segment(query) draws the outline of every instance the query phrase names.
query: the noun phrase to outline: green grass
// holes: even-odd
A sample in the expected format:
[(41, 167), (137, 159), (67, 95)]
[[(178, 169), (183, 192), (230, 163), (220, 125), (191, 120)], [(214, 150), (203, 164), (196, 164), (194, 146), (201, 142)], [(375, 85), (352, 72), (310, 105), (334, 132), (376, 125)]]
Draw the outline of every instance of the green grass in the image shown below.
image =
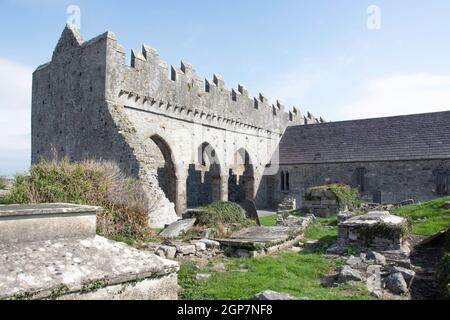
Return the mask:
[(427, 236), (432, 235), (450, 226), (450, 210), (443, 207), (445, 202), (450, 201), (450, 197), (445, 197), (420, 204), (407, 206), (393, 210), (393, 214), (394, 214), (408, 218), (412, 224), (413, 228), (412, 232), (417, 235)]
[[(215, 273), (208, 269), (198, 270), (192, 262), (183, 262), (179, 274), (179, 282), (182, 288), (180, 298), (188, 300), (214, 300), (219, 299), (230, 300), (251, 299), (256, 293), (266, 290), (271, 290), (288, 293), (296, 297), (314, 300), (363, 300), (372, 299), (362, 285), (351, 286), (347, 285), (331, 288), (322, 286), (320, 282), (321, 278), (335, 269), (338, 265), (342, 264), (342, 260), (337, 258), (328, 258), (322, 255), (322, 249), (311, 252), (304, 251), (300, 253), (287, 252), (274, 256), (268, 256), (260, 258), (232, 258), (224, 260), (228, 270), (223, 273)], [(337, 237), (337, 220), (335, 216), (331, 218), (321, 218), (313, 225), (306, 230), (305, 236), (306, 240), (320, 240), (325, 246), (334, 242)], [(205, 282), (196, 282), (195, 277), (196, 272), (205, 273), (211, 273), (211, 278)], [(277, 215), (261, 218), (262, 225), (273, 225)], [(246, 272), (240, 272), (243, 268)], [(214, 264), (211, 260), (210, 265)]]
[[(296, 297), (314, 300), (353, 300), (370, 299), (368, 293), (359, 286), (357, 288), (346, 285), (334, 288), (323, 287), (320, 282), (321, 277), (333, 270), (341, 262), (337, 259), (328, 259), (319, 254), (311, 253), (286, 253), (276, 256), (271, 256), (255, 259), (250, 258), (230, 259), (226, 261), (227, 271), (223, 273), (213, 273), (210, 279), (204, 283), (195, 281), (196, 268), (192, 263), (182, 263), (179, 275), (179, 283), (183, 289), (180, 294), (181, 299), (192, 300), (215, 300), (219, 299), (230, 300), (242, 300), (251, 299), (256, 293), (266, 290), (271, 290), (288, 293)], [(242, 272), (238, 269), (247, 269), (247, 272)]]
[(329, 218), (318, 218), (316, 222), (311, 226), (305, 230), (304, 236), (305, 240), (318, 240), (322, 243), (322, 247), (327, 247), (336, 242), (338, 233), (337, 228), (337, 217), (331, 217)]
[(261, 217), (259, 219), (262, 226), (268, 226), (266, 227), (276, 226), (276, 224), (278, 216), (279, 215), (275, 214), (273, 215)]

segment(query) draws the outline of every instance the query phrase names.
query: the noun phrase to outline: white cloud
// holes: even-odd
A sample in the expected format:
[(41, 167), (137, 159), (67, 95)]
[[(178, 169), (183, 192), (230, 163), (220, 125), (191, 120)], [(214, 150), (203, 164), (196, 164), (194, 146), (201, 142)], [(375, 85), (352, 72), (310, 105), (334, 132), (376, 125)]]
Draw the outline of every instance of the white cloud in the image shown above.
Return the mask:
[(13, 174), (18, 171), (25, 171), (30, 162), (31, 134), (31, 102), (32, 68), (31, 68), (0, 57), (0, 174)]
[(413, 74), (395, 75), (388, 76), (374, 80), (369, 83), (362, 96), (354, 102), (338, 111), (343, 119), (355, 119), (390, 116), (450, 110), (450, 75), (438, 75), (427, 73), (411, 73)]

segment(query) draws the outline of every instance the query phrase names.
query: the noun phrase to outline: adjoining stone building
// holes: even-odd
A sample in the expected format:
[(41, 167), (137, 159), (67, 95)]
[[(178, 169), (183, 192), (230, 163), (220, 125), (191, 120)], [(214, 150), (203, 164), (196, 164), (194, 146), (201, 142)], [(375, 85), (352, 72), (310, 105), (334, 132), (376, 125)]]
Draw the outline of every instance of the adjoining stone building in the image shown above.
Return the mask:
[(424, 201), (449, 194), (450, 170), (450, 111), (433, 113), (372, 119), (337, 122), (306, 126), (294, 126), (287, 128), (280, 143), (280, 172), (271, 179), (270, 188), (274, 191), (269, 194), (271, 206), (275, 207), (285, 199), (291, 197), (296, 198), (296, 207), (302, 207), (304, 194), (309, 187), (333, 183), (344, 183), (358, 188), (365, 199), (371, 202), (382, 203), (396, 203), (408, 199)]
[(331, 182), (342, 182), (360, 186), (363, 194), (375, 201), (390, 202), (412, 197), (420, 201), (447, 193), (450, 147), (449, 113), (334, 123), (329, 123), (308, 113), (304, 116), (296, 107), (289, 111), (278, 101), (272, 105), (262, 93), (252, 98), (244, 86), (229, 90), (221, 76), (214, 75), (212, 80), (202, 80), (195, 72), (193, 66), (185, 62), (169, 68), (154, 49), (144, 44), (141, 51), (132, 50), (130, 66), (125, 61), (125, 50), (110, 31), (85, 42), (75, 28), (66, 26), (49, 63), (40, 66), (33, 75), (32, 120), (32, 163), (55, 158), (66, 158), (71, 161), (90, 160), (104, 160), (116, 162), (123, 172), (142, 181), (151, 203), (149, 222), (153, 227), (161, 227), (178, 219), (187, 208), (203, 205), (217, 200), (238, 202), (247, 198), (254, 200), (258, 208), (275, 207), (287, 196), (295, 196), (299, 206), (306, 187)]

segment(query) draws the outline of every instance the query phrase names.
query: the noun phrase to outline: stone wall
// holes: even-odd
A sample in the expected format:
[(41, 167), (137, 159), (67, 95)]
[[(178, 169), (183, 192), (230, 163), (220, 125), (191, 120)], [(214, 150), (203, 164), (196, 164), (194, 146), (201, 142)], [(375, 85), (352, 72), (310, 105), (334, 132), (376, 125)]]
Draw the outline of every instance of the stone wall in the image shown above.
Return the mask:
[(123, 299), (143, 300), (154, 299), (177, 299), (178, 292), (177, 273), (179, 269), (178, 263), (164, 259), (145, 251), (140, 251), (125, 244), (111, 241), (105, 238), (96, 236), (96, 214), (101, 208), (68, 204), (42, 204), (40, 205), (16, 205), (0, 206), (0, 300), (9, 299), (61, 299), (73, 300), (96, 299), (102, 300)]
[(301, 208), (304, 203), (303, 197), (307, 188), (332, 183), (342, 183), (357, 187), (356, 168), (365, 168), (364, 191), (361, 196), (370, 202), (397, 203), (407, 199), (413, 199), (417, 202), (424, 201), (439, 197), (436, 188), (436, 170), (450, 170), (450, 160), (418, 160), (416, 161), (365, 162), (342, 163), (308, 164), (281, 166), (281, 170), (290, 174), (290, 191), (281, 191), (280, 173), (270, 178), (270, 190), (274, 190), (270, 200), (272, 208), (276, 208), (285, 198), (294, 196), (297, 200), (297, 207)]
[[(259, 191), (267, 165), (271, 159), (287, 126), (324, 122), (309, 113), (304, 117), (298, 109), (287, 112), (281, 103), (270, 104), (262, 94), (252, 98), (243, 86), (229, 90), (220, 76), (214, 74), (212, 80), (202, 80), (196, 74), (192, 65), (182, 62), (180, 67), (173, 66), (169, 69), (154, 49), (144, 45), (141, 51), (132, 50), (130, 66), (125, 63), (125, 49), (117, 42), (115, 35), (109, 32), (86, 42), (73, 27), (67, 25), (54, 52), (51, 62), (38, 68), (33, 76), (32, 129), (32, 162), (66, 156), (71, 161), (99, 159), (117, 162), (124, 172), (141, 180), (154, 203), (150, 215), (150, 223), (155, 227), (161, 227), (177, 219), (185, 210), (188, 204), (188, 187), (194, 187), (191, 191), (201, 195), (190, 202), (194, 204), (217, 200), (228, 200), (229, 177), (236, 174), (239, 166), (236, 162), (237, 154), (245, 155), (244, 165), (251, 166), (251, 175), (245, 177), (244, 198), (255, 199), (259, 207), (265, 207), (267, 203), (266, 193)], [(190, 168), (195, 168), (194, 175), (210, 173), (210, 180), (188, 183)], [(204, 153), (208, 153), (209, 163), (219, 166), (202, 166)]]

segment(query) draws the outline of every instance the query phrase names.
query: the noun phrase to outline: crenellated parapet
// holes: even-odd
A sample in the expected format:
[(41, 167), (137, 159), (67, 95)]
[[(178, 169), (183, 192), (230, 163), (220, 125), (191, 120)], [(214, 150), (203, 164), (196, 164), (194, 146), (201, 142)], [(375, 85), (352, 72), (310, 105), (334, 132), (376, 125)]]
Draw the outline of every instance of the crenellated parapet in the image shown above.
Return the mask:
[(249, 130), (256, 134), (266, 132), (280, 136), (288, 126), (314, 124), (326, 122), (320, 117), (316, 117), (309, 112), (303, 114), (296, 106), (289, 110), (281, 101), (277, 100), (273, 104), (262, 92), (253, 97), (244, 85), (239, 84), (237, 88), (228, 88), (223, 77), (214, 73), (211, 78), (204, 79), (197, 74), (192, 64), (182, 61), (179, 66), (173, 65), (169, 67), (154, 48), (144, 44), (140, 50), (131, 50), (131, 64), (126, 64), (126, 52), (113, 33), (108, 32), (85, 42), (78, 31), (71, 26), (67, 26), (64, 31), (53, 54), (52, 62), (39, 68), (37, 71), (51, 67), (61, 69), (60, 62), (69, 63), (76, 59), (78, 64), (88, 64), (92, 60), (102, 66), (96, 68), (104, 73), (105, 100), (120, 106), (161, 114), (166, 116), (213, 126), (224, 126), (231, 130)]
[[(107, 86), (110, 90), (107, 99), (112, 101), (117, 100), (123, 104), (131, 102), (124, 99), (123, 92), (129, 92), (136, 96), (146, 97), (146, 101), (157, 101), (161, 104), (173, 106), (165, 110), (181, 110), (181, 116), (185, 112), (195, 114), (204, 114), (205, 119), (229, 119), (233, 123), (243, 123), (247, 126), (273, 131), (281, 134), (287, 126), (320, 123), (321, 119), (307, 113), (306, 118), (296, 107), (289, 111), (279, 100), (272, 104), (261, 92), (254, 98), (244, 86), (239, 84), (237, 88), (228, 88), (224, 79), (218, 74), (213, 74), (212, 78), (204, 79), (197, 74), (192, 64), (182, 61), (179, 66), (173, 65), (168, 68), (166, 63), (162, 61), (157, 51), (147, 45), (143, 45), (141, 51), (131, 50), (131, 62), (129, 66), (125, 61), (125, 53), (115, 39), (110, 39), (108, 44), (107, 69), (107, 78), (111, 83)], [(139, 107), (139, 105), (127, 105), (127, 107)]]

